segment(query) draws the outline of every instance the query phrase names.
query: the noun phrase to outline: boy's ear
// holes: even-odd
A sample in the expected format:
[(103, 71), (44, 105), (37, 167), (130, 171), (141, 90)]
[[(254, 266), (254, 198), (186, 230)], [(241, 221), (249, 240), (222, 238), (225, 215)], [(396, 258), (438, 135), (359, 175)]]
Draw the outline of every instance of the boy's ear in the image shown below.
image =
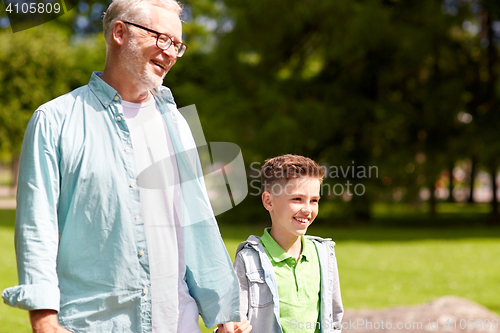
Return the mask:
[(270, 212), (274, 209), (273, 208), (271, 197), (271, 193), (268, 191), (264, 191), (262, 194), (262, 200), (264, 208)]

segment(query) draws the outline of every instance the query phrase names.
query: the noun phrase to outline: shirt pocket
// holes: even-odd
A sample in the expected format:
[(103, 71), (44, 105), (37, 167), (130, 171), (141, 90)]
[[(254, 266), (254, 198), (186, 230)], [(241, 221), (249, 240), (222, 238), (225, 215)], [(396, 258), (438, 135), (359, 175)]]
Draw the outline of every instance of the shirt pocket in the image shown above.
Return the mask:
[(273, 302), (273, 298), (272, 293), (270, 289), (265, 280), (265, 275), (263, 270), (255, 270), (257, 271), (250, 272), (246, 274), (248, 279), (249, 284), (250, 304), (253, 307), (263, 307), (267, 306)]

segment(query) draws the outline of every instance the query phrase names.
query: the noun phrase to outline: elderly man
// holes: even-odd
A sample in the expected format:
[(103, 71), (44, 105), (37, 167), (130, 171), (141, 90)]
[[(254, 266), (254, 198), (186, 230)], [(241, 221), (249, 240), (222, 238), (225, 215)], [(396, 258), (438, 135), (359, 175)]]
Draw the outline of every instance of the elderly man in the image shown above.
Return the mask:
[[(89, 84), (43, 105), (34, 113), (26, 132), (21, 156), (16, 223), (16, 246), (19, 286), (6, 289), (3, 294), (4, 301), (9, 305), (28, 310), (34, 332), (175, 332), (186, 333), (199, 332), (198, 315), (202, 316), (207, 326), (241, 320), (238, 313), (238, 284), (208, 201), (195, 144), (188, 125), (177, 109), (169, 89), (161, 85), (164, 77), (187, 48), (182, 42), (181, 7), (173, 0), (114, 0), (103, 18), (107, 49), (106, 65), (103, 73), (93, 72)], [(155, 180), (164, 186), (152, 188), (141, 185), (141, 176), (152, 178), (148, 171), (158, 161), (163, 161), (162, 171)], [(245, 321), (234, 328), (235, 332), (249, 332), (252, 327)], [(218, 326), (222, 331), (233, 332), (233, 323)]]

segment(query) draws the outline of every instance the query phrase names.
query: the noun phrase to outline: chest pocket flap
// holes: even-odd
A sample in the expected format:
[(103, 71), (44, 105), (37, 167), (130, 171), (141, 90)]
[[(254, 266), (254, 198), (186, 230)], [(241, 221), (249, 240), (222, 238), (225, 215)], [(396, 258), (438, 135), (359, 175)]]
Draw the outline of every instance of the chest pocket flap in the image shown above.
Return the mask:
[(263, 270), (256, 270), (246, 274), (249, 284), (249, 300), (250, 306), (255, 307), (264, 307), (269, 305), (273, 303), (273, 297), (270, 289), (265, 280), (265, 275)]

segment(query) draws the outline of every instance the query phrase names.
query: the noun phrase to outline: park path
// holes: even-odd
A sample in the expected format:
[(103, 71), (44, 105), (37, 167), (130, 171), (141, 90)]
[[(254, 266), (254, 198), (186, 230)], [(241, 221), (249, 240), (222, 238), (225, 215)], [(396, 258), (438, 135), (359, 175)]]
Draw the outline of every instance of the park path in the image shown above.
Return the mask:
[(453, 296), (444, 296), (427, 303), (415, 306), (398, 307), (380, 310), (346, 310), (343, 320), (343, 333), (373, 333), (377, 332), (390, 333), (483, 333), (500, 333), (500, 316), (483, 306), (464, 298)]
[(14, 188), (4, 186), (0, 186), (0, 209), (15, 209), (16, 207), (16, 198), (15, 200), (16, 189)]

